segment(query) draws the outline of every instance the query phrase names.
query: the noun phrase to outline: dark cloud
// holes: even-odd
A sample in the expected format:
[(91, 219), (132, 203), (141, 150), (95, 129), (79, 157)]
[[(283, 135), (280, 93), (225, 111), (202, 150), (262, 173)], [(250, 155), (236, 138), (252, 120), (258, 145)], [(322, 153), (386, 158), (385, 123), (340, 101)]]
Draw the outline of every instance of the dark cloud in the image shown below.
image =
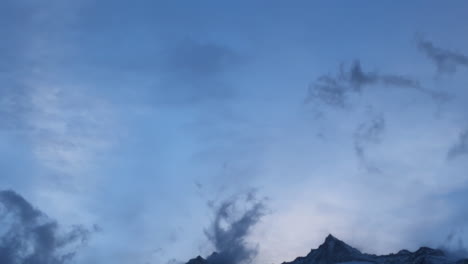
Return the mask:
[(446, 243), (450, 243), (452, 242), (455, 235), (456, 235), (455, 231), (450, 232), (447, 236), (446, 241)]
[(91, 231), (79, 226), (75, 226), (68, 232), (64, 234), (59, 234), (59, 227), (56, 221), (51, 220), (39, 210), (35, 208), (21, 196), (15, 192), (10, 190), (0, 191), (0, 219), (2, 226), (0, 230), (0, 263), (5, 264), (59, 264), (68, 263), (75, 255), (78, 248), (86, 243)]
[(468, 129), (466, 129), (460, 133), (458, 139), (458, 140), (450, 149), (447, 154), (447, 158), (449, 159), (453, 159), (462, 155), (467, 155), (468, 153)]
[(455, 73), (458, 67), (468, 67), (468, 56), (464, 55), (464, 54), (449, 50), (445, 49), (435, 46), (432, 42), (419, 38), (418, 42), (418, 46), (421, 51), (430, 59), (434, 62), (436, 66), (439, 73)]
[(157, 73), (161, 78), (159, 83), (156, 87), (157, 102), (162, 103), (190, 103), (202, 101), (209, 99), (223, 100), (231, 98), (235, 95), (233, 87), (229, 84), (226, 73), (235, 69), (244, 62), (242, 56), (235, 50), (227, 45), (213, 42), (205, 42), (196, 40), (186, 39), (187, 40), (171, 43), (168, 47), (163, 50), (161, 55), (162, 59)]
[(385, 130), (385, 120), (383, 114), (377, 114), (379, 115), (374, 115), (371, 119), (358, 125), (354, 134), (354, 149), (357, 156), (361, 162), (365, 165), (368, 170), (374, 171), (378, 171), (378, 169), (370, 165), (368, 161), (367, 162), (366, 149), (371, 145), (380, 143), (382, 139), (382, 135)]
[(325, 75), (321, 76), (313, 83), (309, 87), (306, 102), (317, 101), (331, 106), (343, 108), (347, 105), (347, 101), (350, 94), (358, 94), (364, 91), (368, 86), (381, 84), (380, 85), (403, 88), (414, 90), (428, 96), (437, 102), (445, 101), (449, 98), (446, 94), (428, 90), (421, 86), (419, 82), (403, 75), (382, 74), (375, 72), (364, 72), (359, 61), (355, 61), (351, 66), (351, 67), (347, 72), (342, 64), (338, 74), (334, 76), (330, 75)]
[[(209, 229), (204, 231), (208, 238), (213, 244), (217, 252), (207, 258), (208, 263), (213, 264), (231, 264), (250, 263), (257, 254), (257, 248), (248, 246), (245, 239), (249, 235), (252, 228), (266, 212), (266, 208), (263, 200), (258, 200), (251, 191), (243, 199), (235, 198), (224, 201), (216, 208), (215, 214), (215, 218)], [(242, 203), (242, 207), (248, 206), (245, 211), (239, 212), (239, 203)]]
[(240, 62), (240, 55), (231, 48), (225, 45), (211, 42), (203, 42), (187, 39), (178, 43), (166, 50), (164, 63), (166, 70), (174, 72), (178, 75), (194, 78), (204, 78), (221, 73)]

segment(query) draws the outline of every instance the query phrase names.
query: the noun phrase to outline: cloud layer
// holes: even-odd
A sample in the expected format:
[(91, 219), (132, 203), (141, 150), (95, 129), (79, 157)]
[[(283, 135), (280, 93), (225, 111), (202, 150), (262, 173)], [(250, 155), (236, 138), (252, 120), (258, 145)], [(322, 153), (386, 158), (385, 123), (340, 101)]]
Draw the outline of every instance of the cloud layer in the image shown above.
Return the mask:
[[(416, 3), (363, 1), (362, 6), (342, 1), (272, 1), (267, 4), (253, 1), (209, 1), (180, 3), (175, 1), (94, 1), (90, 0), (60, 1), (4, 0), (0, 13), (0, 187), (17, 190), (58, 222), (42, 217), (22, 232), (28, 233), (27, 243), (34, 244), (35, 228), (44, 223), (56, 223), (43, 228), (58, 241), (66, 240), (61, 225), (98, 223), (106, 227), (73, 259), (80, 263), (166, 263), (168, 259), (187, 259), (216, 250), (244, 262), (255, 257), (260, 263), (276, 263), (307, 252), (329, 232), (370, 252), (381, 253), (438, 242), (452, 229), (466, 227), (467, 169), (464, 152), (466, 123), (466, 46), (467, 5), (458, 1)], [(232, 199), (215, 207), (215, 222), (206, 230), (211, 240), (207, 241), (202, 228), (212, 221), (205, 200), (219, 201), (252, 186), (261, 187), (274, 214), (261, 217), (263, 209), (244, 198)], [(73, 243), (63, 247), (35, 250), (59, 261), (69, 252), (75, 252)], [(422, 40), (417, 51), (412, 40), (416, 32), (427, 32), (432, 42)], [(457, 72), (440, 78), (434, 78), (434, 64), (442, 73)], [(324, 118), (311, 118), (312, 107), (318, 107)], [(16, 252), (17, 257), (33, 256), (32, 252)], [(20, 222), (21, 217), (8, 212), (10, 216)], [(305, 92), (309, 103), (303, 104)], [(435, 104), (439, 115), (434, 115)]]

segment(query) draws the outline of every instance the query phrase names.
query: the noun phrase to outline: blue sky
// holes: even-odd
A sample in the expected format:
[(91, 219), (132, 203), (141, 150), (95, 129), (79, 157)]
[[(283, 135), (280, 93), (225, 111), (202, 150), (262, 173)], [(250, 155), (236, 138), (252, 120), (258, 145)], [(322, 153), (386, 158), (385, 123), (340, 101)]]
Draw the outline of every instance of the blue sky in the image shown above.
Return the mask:
[(213, 220), (213, 207), (225, 199), (254, 190), (269, 209), (246, 237), (248, 244), (258, 245), (257, 263), (279, 263), (305, 254), (331, 233), (366, 252), (387, 253), (406, 248), (413, 250), (422, 245), (464, 248), (467, 237), (468, 159), (468, 48), (468, 4), (463, 1), (276, 1), (59, 1), (5, 0), (0, 5), (0, 188), (15, 191), (63, 227), (78, 225), (96, 229), (74, 260), (78, 263), (159, 263), (185, 261), (198, 255), (208, 256), (215, 248), (205, 231)]

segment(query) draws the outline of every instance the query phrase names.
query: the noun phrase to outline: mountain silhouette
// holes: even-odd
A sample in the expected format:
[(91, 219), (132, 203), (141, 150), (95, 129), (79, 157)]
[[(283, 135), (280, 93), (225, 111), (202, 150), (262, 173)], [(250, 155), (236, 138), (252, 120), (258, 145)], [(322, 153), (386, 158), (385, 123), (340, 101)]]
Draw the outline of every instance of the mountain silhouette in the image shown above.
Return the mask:
[[(358, 249), (354, 248), (330, 234), (326, 238), (324, 242), (316, 249), (312, 249), (306, 256), (298, 257), (294, 260), (289, 262), (283, 262), (282, 264), (363, 264), (468, 264), (468, 259), (459, 259), (452, 257), (447, 254), (443, 250), (426, 247), (422, 247), (413, 252), (404, 249), (395, 254), (381, 255), (377, 255), (362, 253)], [(200, 256), (190, 260), (187, 264), (224, 264), (211, 261), (217, 254), (216, 252), (205, 259)]]

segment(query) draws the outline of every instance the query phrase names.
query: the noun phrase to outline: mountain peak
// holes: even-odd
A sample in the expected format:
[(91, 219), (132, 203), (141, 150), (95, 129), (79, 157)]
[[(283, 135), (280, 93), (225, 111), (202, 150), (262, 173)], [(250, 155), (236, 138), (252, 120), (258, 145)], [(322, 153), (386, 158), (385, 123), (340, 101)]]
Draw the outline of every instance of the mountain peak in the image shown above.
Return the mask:
[(311, 251), (307, 256), (298, 258), (294, 261), (288, 263), (313, 264), (331, 264), (343, 262), (354, 261), (367, 261), (369, 257), (367, 257), (358, 250), (348, 245), (344, 242), (329, 234), (326, 238), (323, 244), (319, 246), (319, 248)]
[(327, 254), (340, 255), (358, 255), (362, 253), (358, 251), (358, 250), (350, 246), (344, 242), (335, 237), (331, 234), (329, 234), (326, 238), (324, 242), (320, 247), (319, 245), (319, 250), (325, 250), (329, 253)]
[(414, 253), (417, 255), (425, 255), (440, 256), (444, 256), (445, 254), (442, 250), (438, 249), (434, 249), (427, 247), (421, 247)]
[(340, 240), (338, 239), (331, 234), (330, 234), (326, 237), (325, 242), (329, 242), (338, 241)]
[(207, 263), (207, 259), (206, 261), (203, 257), (200, 256), (197, 256), (196, 258), (189, 260), (190, 261), (186, 263), (189, 264), (205, 264)]

